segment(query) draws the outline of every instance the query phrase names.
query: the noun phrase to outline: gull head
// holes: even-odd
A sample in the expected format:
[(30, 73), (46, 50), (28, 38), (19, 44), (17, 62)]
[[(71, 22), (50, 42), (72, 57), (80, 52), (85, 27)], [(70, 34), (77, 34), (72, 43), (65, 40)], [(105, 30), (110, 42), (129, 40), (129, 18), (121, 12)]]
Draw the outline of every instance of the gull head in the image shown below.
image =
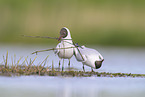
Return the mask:
[(59, 42), (61, 39), (71, 39), (71, 37), (69, 29), (65, 27), (63, 27), (60, 31), (60, 35), (58, 39)]
[(102, 65), (102, 63), (104, 60), (104, 59), (101, 61), (95, 61), (95, 69), (99, 69)]

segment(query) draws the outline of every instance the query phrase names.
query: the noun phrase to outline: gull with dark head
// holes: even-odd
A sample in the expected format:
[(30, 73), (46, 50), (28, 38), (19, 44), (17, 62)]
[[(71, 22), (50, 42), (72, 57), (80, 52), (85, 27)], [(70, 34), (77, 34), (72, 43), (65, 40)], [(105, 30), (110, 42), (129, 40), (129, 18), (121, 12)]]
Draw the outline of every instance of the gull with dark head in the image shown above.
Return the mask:
[(83, 69), (85, 72), (84, 65), (86, 65), (92, 68), (92, 72), (94, 67), (94, 69), (99, 69), (102, 65), (102, 63), (104, 60), (103, 56), (96, 50), (94, 49), (88, 48), (84, 46), (78, 46), (77, 48), (73, 48), (75, 49), (75, 53), (74, 54), (77, 60), (78, 61), (83, 63)]
[[(70, 58), (73, 56), (74, 52), (74, 47), (70, 32), (68, 28), (64, 27), (60, 30), (60, 35), (58, 39), (58, 41), (62, 41), (56, 46), (57, 50), (55, 50), (55, 54), (57, 54), (60, 59), (59, 62), (59, 66), (60, 68), (60, 63), (61, 59), (63, 59), (62, 70), (63, 72), (64, 65), (63, 67), (64, 63), (64, 59), (68, 59), (69, 61), (68, 65), (69, 65), (70, 68)], [(67, 49), (60, 49), (62, 48), (69, 48)]]

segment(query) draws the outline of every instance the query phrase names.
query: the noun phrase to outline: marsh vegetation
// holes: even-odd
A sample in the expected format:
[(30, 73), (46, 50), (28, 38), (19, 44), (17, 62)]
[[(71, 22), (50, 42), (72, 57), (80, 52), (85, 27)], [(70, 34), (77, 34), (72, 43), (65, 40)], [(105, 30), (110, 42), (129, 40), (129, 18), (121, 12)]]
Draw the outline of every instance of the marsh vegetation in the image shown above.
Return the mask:
[(46, 57), (42, 62), (37, 65), (35, 65), (33, 64), (37, 57), (37, 55), (32, 61), (31, 58), (29, 63), (27, 58), (25, 58), (25, 59), (21, 64), (19, 63), (22, 58), (21, 56), (17, 61), (16, 59), (12, 60), (11, 64), (8, 64), (8, 50), (6, 56), (3, 56), (4, 63), (5, 63), (4, 65), (0, 65), (0, 75), (3, 76), (22, 76), (31, 75), (48, 76), (56, 76), (60, 77), (58, 76), (69, 77), (92, 77), (90, 76), (97, 77), (140, 77), (145, 78), (145, 74), (139, 74), (123, 73), (117, 73), (101, 72), (96, 72), (88, 71), (86, 72), (82, 71), (74, 70), (74, 68), (66, 68), (65, 71), (61, 71), (60, 68), (55, 68), (53, 63), (52, 61), (52, 65), (47, 65), (46, 67), (46, 62), (49, 56)]

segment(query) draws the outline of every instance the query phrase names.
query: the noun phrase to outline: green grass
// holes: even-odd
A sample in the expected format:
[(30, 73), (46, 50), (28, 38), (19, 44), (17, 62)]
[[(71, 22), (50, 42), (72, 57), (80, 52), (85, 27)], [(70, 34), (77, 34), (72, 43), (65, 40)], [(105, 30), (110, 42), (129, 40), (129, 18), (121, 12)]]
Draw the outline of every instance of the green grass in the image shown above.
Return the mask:
[(48, 56), (40, 63), (37, 65), (35, 65), (33, 64), (37, 57), (37, 55), (32, 61), (30, 58), (30, 62), (28, 62), (28, 58), (26, 57), (24, 61), (21, 63), (23, 64), (19, 63), (22, 58), (21, 56), (17, 61), (14, 56), (14, 58), (12, 58), (12, 63), (10, 64), (8, 64), (8, 51), (5, 58), (5, 56), (3, 57), (4, 59), (4, 65), (2, 64), (0, 64), (0, 76), (11, 76), (9, 77), (16, 76), (26, 76), (30, 75), (47, 76), (56, 76), (61, 77), (59, 76), (68, 77), (92, 77), (90, 76), (97, 77), (138, 77), (145, 78), (145, 74), (139, 74), (123, 73), (117, 73), (101, 72), (86, 72), (75, 70), (73, 69), (75, 68), (68, 68), (68, 70), (62, 71), (61, 72), (59, 68), (54, 68), (54, 65), (52, 61), (52, 65), (48, 66), (46, 63), (46, 61), (48, 58)]

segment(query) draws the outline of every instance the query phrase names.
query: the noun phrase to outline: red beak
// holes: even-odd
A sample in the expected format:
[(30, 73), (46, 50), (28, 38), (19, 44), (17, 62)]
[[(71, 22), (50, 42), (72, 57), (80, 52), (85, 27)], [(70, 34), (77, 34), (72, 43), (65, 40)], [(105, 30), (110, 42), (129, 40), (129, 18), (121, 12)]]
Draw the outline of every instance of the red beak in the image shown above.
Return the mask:
[(61, 35), (58, 39), (59, 42), (63, 36)]

